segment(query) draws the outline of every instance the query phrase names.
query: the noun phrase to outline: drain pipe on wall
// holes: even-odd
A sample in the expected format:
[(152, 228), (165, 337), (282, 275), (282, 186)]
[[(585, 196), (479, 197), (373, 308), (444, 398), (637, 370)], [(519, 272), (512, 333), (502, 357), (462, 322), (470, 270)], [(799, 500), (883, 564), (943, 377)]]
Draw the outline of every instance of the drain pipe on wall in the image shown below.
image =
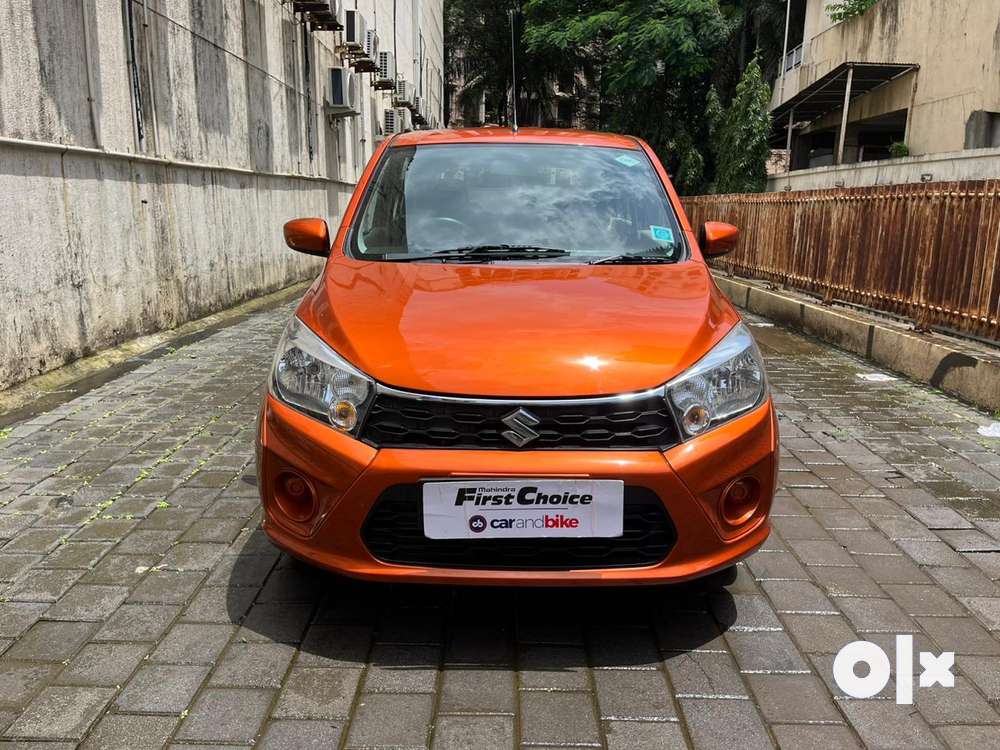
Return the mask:
[(135, 154), (141, 154), (144, 137), (141, 119), (141, 95), (137, 71), (136, 56), (134, 40), (134, 27), (131, 0), (121, 0), (124, 42), (126, 49), (129, 91), (131, 103), (134, 145)]
[(103, 148), (103, 143), (98, 105), (95, 95), (94, 67), (91, 52), (91, 20), (87, 2), (83, 1), (81, 5), (85, 63), (88, 91), (88, 98), (96, 148)]
[(158, 124), (156, 108), (156, 93), (153, 68), (151, 34), (149, 20), (148, 0), (143, 0), (143, 43), (145, 56), (147, 84), (149, 91), (149, 108), (151, 120), (153, 141), (153, 155), (160, 155), (158, 132)]

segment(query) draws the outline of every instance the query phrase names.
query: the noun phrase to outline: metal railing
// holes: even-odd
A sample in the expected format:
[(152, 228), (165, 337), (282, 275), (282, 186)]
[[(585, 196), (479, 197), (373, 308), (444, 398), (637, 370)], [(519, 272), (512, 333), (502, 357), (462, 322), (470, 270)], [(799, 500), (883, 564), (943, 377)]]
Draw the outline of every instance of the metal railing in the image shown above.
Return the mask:
[(694, 227), (708, 220), (726, 221), (742, 228), (742, 241), (732, 254), (712, 262), (714, 267), (746, 277), (762, 279), (818, 295), (828, 302), (840, 301), (910, 318), (921, 328), (945, 328), (1000, 343), (1000, 180), (992, 180), (741, 195), (687, 197), (683, 202)]
[(788, 52), (784, 59), (783, 72), (786, 73), (802, 65), (803, 59), (803, 51), (804, 45), (802, 43), (796, 47), (788, 51)]

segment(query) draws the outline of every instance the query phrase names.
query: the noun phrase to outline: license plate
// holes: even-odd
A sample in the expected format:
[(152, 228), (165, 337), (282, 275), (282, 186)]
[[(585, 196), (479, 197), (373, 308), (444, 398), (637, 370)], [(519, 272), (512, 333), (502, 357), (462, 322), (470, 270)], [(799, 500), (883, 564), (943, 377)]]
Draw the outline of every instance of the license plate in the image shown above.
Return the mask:
[(538, 538), (620, 537), (623, 532), (623, 482), (615, 480), (490, 480), (431, 482), (423, 484), (423, 514), (425, 537), (432, 539)]

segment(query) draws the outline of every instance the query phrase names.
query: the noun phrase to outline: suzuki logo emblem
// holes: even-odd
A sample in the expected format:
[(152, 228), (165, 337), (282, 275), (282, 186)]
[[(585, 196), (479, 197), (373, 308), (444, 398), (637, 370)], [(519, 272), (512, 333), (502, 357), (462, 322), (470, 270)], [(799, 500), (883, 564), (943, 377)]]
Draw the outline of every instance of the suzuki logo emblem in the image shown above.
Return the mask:
[(539, 437), (539, 433), (534, 428), (541, 422), (538, 418), (523, 408), (518, 409), (504, 416), (501, 420), (509, 429), (503, 432), (502, 436), (518, 447), (523, 447)]

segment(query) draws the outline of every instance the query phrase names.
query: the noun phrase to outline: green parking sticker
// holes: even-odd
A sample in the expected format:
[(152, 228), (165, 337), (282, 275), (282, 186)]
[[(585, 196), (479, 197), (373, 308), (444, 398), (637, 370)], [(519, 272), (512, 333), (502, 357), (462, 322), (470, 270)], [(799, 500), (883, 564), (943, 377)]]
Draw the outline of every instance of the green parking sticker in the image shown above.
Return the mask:
[(653, 240), (668, 244), (674, 244), (674, 236), (671, 228), (662, 226), (650, 225), (650, 230)]
[(627, 167), (633, 167), (641, 163), (639, 159), (633, 157), (628, 155), (623, 155), (616, 157), (615, 161), (622, 164)]

